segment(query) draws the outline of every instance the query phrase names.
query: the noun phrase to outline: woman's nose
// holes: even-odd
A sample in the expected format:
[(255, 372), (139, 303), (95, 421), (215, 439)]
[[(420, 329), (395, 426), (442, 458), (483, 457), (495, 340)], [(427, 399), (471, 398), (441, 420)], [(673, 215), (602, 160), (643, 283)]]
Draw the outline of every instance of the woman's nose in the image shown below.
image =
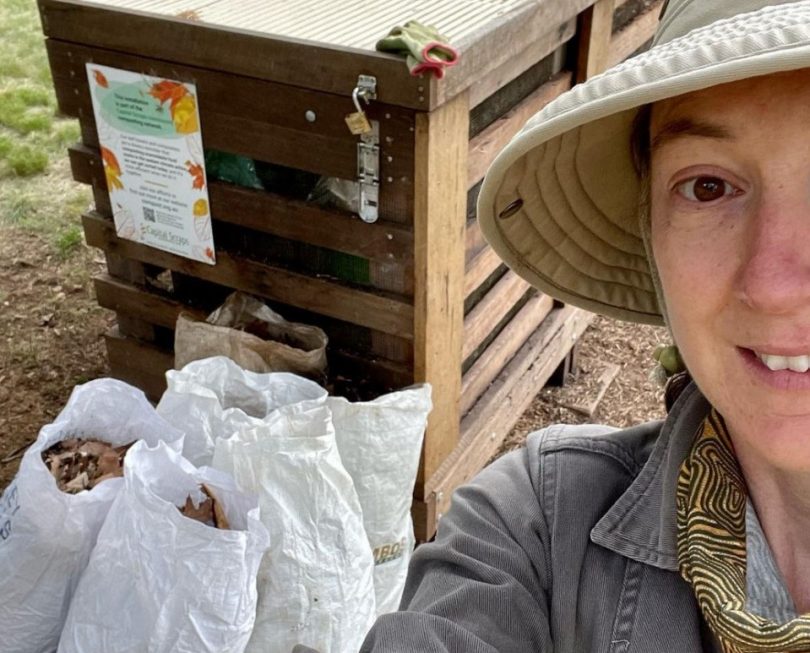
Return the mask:
[(783, 314), (799, 311), (810, 312), (810, 208), (806, 202), (789, 205), (782, 203), (761, 208), (760, 212), (749, 225), (751, 230), (742, 257), (738, 279), (738, 298), (752, 309), (769, 314)]

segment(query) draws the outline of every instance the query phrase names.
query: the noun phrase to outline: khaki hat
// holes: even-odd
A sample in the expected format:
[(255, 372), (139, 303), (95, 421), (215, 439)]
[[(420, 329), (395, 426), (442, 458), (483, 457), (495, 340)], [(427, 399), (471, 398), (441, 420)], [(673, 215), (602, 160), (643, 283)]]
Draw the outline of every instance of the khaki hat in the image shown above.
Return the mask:
[(639, 221), (640, 185), (632, 157), (630, 141), (634, 119), (643, 105), (723, 83), (810, 66), (810, 0), (669, 0), (650, 50), (569, 90), (533, 117), (493, 162), (485, 178), (478, 201), (478, 218), (487, 241), (512, 269), (543, 292), (564, 301), (598, 313), (628, 321), (655, 324), (664, 323)]

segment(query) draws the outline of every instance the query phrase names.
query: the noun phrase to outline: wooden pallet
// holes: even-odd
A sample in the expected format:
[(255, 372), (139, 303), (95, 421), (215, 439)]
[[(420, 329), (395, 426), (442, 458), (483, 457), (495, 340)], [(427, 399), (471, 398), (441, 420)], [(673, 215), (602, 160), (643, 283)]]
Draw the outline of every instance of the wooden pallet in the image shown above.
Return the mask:
[[(38, 0), (60, 111), (80, 119), (82, 140), (68, 151), (74, 178), (92, 186), (96, 205), (82, 217), (87, 243), (104, 251), (109, 271), (94, 280), (99, 304), (116, 313), (118, 325), (106, 338), (112, 373), (159, 398), (165, 387), (164, 372), (173, 366), (173, 330), (181, 310), (203, 318), (235, 288), (261, 297), (289, 319), (320, 325), (329, 335), (330, 382), (363, 398), (425, 380), (434, 386), (433, 401), (414, 498), (415, 527), (420, 541), (430, 539), (455, 487), (475, 474), (496, 451), (518, 417), (565, 359), (591, 319), (590, 314), (550, 300), (507, 269), (483, 239), (474, 214), (478, 187), (491, 161), (529, 117), (571, 86), (639, 48), (652, 35), (661, 1), (625, 24), (613, 25), (631, 4), (612, 0), (551, 0), (528, 2), (508, 18), (465, 35), (462, 62), (442, 80), (410, 78), (402, 62), (389, 55), (250, 32), (74, 0)], [(210, 180), (209, 193), (218, 264), (209, 266), (120, 238), (115, 234), (84, 65), (89, 62), (196, 83), (205, 146), (316, 174), (351, 179), (356, 175), (356, 142), (343, 123), (358, 72), (378, 77), (378, 99), (369, 106), (369, 117), (380, 122), (381, 151), (380, 221), (367, 225), (348, 212), (321, 207), (275, 192), (248, 189)], [(347, 277), (325, 272), (323, 262), (339, 255), (363, 272)], [(308, 110), (318, 116), (314, 124), (303, 117)]]

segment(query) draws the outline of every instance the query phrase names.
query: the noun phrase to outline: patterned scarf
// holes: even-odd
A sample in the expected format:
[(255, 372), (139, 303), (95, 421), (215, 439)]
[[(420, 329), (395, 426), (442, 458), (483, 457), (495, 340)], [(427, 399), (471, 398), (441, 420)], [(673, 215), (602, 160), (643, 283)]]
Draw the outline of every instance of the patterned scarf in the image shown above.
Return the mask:
[(721, 643), (724, 653), (765, 653), (810, 652), (810, 613), (781, 624), (746, 611), (746, 526), (745, 519), (747, 489), (736, 459), (731, 441), (722, 418), (713, 411), (704, 421), (689, 455), (681, 467), (677, 489), (678, 558), (681, 575), (691, 584), (706, 621)]

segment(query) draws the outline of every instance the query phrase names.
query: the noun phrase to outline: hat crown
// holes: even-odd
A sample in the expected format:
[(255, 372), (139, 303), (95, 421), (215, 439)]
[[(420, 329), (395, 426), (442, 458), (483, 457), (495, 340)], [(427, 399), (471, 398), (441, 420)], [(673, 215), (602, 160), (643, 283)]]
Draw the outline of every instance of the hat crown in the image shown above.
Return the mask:
[(666, 43), (681, 37), (694, 30), (723, 19), (731, 18), (737, 15), (756, 11), (768, 6), (797, 2), (799, 0), (668, 0), (665, 4), (665, 8), (654, 39), (653, 45), (658, 45)]

